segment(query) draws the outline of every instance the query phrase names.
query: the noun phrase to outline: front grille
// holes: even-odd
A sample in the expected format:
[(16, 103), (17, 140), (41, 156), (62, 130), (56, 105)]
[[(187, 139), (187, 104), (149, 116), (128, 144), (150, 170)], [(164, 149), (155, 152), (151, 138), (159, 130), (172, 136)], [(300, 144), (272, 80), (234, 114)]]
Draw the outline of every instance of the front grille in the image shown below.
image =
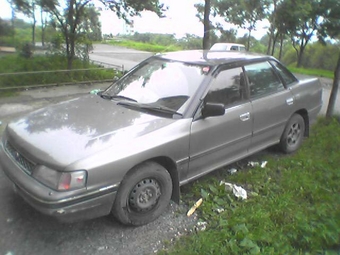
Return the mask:
[(12, 157), (16, 162), (18, 164), (19, 164), (24, 171), (31, 175), (35, 167), (35, 164), (34, 164), (21, 155), (9, 142), (6, 142), (5, 147), (6, 150)]

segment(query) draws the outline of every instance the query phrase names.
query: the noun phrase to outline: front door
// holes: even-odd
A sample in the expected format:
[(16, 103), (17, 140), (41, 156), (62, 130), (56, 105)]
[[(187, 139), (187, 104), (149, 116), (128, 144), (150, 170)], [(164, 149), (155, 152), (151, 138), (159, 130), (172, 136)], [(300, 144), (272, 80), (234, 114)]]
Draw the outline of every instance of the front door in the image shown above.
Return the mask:
[(251, 102), (247, 99), (243, 75), (243, 69), (239, 67), (231, 69), (223, 70), (215, 77), (207, 94), (204, 101), (214, 103), (221, 103), (225, 105), (225, 112), (223, 116), (203, 118), (198, 118), (193, 122), (191, 127), (190, 148), (190, 159), (188, 176), (188, 180), (198, 177), (221, 166), (237, 160), (247, 155), (250, 144), (252, 131), (252, 107)]

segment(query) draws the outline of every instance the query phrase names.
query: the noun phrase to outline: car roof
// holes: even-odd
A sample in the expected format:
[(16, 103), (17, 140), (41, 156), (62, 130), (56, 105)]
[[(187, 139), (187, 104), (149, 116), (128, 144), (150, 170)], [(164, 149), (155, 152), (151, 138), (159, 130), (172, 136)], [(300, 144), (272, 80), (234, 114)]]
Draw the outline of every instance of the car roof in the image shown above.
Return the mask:
[(255, 62), (263, 60), (275, 59), (273, 57), (256, 53), (235, 51), (215, 51), (191, 50), (189, 51), (182, 51), (157, 54), (154, 56), (156, 57), (173, 61), (178, 61), (182, 62), (195, 64), (215, 66), (225, 64), (251, 62)]

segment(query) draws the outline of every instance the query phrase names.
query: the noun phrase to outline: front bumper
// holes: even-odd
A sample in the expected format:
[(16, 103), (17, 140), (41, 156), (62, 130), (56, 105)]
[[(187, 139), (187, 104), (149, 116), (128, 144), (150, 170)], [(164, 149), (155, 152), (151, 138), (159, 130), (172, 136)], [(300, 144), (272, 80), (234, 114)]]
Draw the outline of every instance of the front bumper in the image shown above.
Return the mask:
[(51, 189), (42, 184), (29, 175), (27, 172), (23, 171), (19, 165), (7, 154), (2, 143), (0, 143), (0, 167), (14, 185), (14, 188), (17, 193), (24, 198), (24, 200), (34, 208), (44, 214), (52, 216), (63, 222), (71, 222), (90, 219), (108, 215), (111, 211), (119, 184), (113, 185), (96, 190), (89, 191), (85, 189), (73, 191), (59, 192)]

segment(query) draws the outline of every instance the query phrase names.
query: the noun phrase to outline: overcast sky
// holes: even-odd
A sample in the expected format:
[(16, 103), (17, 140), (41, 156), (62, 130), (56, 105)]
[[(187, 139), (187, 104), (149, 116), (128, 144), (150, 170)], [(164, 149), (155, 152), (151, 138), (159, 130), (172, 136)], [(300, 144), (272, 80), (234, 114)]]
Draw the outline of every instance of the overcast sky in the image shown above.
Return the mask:
[[(187, 33), (197, 35), (203, 37), (203, 24), (199, 22), (198, 18), (196, 16), (196, 9), (193, 4), (200, 2), (205, 2), (202, 0), (160, 0), (170, 9), (165, 13), (167, 18), (158, 18), (157, 15), (151, 12), (143, 12), (141, 17), (134, 17), (134, 29), (136, 32), (143, 33), (149, 32), (154, 33), (160, 33), (175, 34), (178, 38), (182, 37)], [(124, 32), (124, 22), (120, 20), (116, 17), (116, 14), (110, 11), (101, 11), (102, 34), (115, 34)], [(11, 18), (11, 9), (7, 1), (8, 0), (0, 0), (0, 18)], [(258, 40), (265, 34), (266, 30), (263, 28), (267, 25), (266, 22), (260, 22), (256, 31), (252, 33)], [(238, 36), (242, 36), (247, 32), (244, 30), (238, 30)], [(20, 19), (24, 16), (17, 15)], [(226, 30), (231, 28), (227, 26)]]

